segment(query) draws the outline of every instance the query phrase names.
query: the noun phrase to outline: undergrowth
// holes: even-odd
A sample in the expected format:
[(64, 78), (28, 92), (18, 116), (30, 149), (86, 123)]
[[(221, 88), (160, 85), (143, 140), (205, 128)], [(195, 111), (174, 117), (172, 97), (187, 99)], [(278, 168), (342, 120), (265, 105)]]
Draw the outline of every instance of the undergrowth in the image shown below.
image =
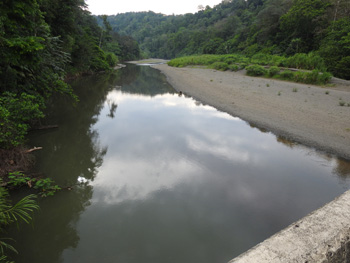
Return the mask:
[[(326, 72), (326, 67), (324, 61), (320, 56), (313, 52), (308, 53), (310, 54), (298, 53), (291, 57), (288, 57), (258, 53), (250, 57), (240, 54), (216, 55), (198, 55), (176, 58), (167, 63), (168, 65), (174, 67), (183, 67), (191, 65), (202, 65), (219, 70), (224, 71), (228, 70), (235, 71), (246, 68), (248, 76), (263, 76), (268, 78), (272, 78), (291, 81), (308, 84), (317, 84), (322, 85), (327, 83), (332, 77), (331, 73)], [(294, 68), (308, 71), (293, 71), (283, 68)]]
[(18, 172), (14, 172), (10, 173), (9, 172), (7, 185), (11, 188), (18, 188), (24, 186), (38, 190), (40, 195), (43, 197), (51, 196), (61, 189), (53, 180), (49, 178), (31, 177), (17, 171)]

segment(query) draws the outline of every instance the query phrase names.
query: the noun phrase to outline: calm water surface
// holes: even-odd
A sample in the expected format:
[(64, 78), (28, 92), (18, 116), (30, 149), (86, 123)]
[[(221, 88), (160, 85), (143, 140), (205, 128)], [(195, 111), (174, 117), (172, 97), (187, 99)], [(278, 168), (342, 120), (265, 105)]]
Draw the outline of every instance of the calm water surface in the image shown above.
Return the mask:
[(221, 263), (229, 260), (349, 189), (350, 166), (349, 162), (324, 155), (261, 130), (227, 114), (176, 93), (159, 72), (148, 67), (128, 65), (113, 76), (98, 76), (85, 78), (73, 84), (81, 101), (74, 107), (68, 99), (55, 100), (48, 112), (48, 124), (59, 124), (59, 129), (32, 134), (30, 145), (44, 147), (44, 151), (36, 152), (38, 162), (36, 170), (42, 172), (64, 186), (74, 186), (72, 191), (62, 191), (54, 196), (40, 200), (41, 211), (36, 214), (33, 226), (22, 226), (22, 232), (10, 231), (20, 252), (15, 258), (17, 262), (57, 262), (180, 263)]

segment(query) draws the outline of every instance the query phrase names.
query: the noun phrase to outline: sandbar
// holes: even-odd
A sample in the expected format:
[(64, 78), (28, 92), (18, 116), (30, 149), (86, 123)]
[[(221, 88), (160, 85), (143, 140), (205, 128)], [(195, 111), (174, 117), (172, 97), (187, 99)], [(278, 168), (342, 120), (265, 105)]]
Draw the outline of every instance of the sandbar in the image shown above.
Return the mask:
[(177, 68), (171, 67), (166, 64), (158, 64), (151, 67), (158, 69), (166, 76), (168, 81), (176, 90), (214, 107), (231, 115), (240, 118), (255, 127), (266, 130), (284, 138), (344, 159), (350, 160), (350, 81), (346, 81), (335, 79), (327, 86), (310, 85), (259, 77), (252, 77), (246, 76), (244, 71), (235, 72), (227, 71), (223, 72), (211, 69), (194, 67)]

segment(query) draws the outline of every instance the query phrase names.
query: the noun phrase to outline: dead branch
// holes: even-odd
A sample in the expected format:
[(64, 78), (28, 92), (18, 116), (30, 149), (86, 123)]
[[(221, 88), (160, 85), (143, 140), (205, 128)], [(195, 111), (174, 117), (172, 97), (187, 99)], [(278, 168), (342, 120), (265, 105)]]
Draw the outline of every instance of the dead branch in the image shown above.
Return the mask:
[(27, 150), (26, 153), (30, 153), (37, 150), (41, 150), (44, 148), (42, 147), (34, 147), (34, 148)]
[(54, 129), (60, 127), (57, 125), (48, 125), (46, 126), (42, 126), (34, 128), (33, 130), (41, 130), (50, 129)]

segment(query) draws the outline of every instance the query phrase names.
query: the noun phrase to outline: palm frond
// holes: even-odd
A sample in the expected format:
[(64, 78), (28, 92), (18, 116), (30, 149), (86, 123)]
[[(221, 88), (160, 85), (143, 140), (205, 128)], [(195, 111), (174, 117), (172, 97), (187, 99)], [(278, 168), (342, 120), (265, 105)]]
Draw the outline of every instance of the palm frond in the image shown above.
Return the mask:
[[(1, 255), (4, 255), (5, 253), (5, 249), (11, 250), (12, 251), (18, 254), (18, 252), (13, 246), (8, 243), (2, 240), (5, 240), (4, 238), (0, 240), (0, 249)], [(8, 240), (12, 240), (13, 242), (13, 239), (7, 238), (6, 238)]]
[(25, 197), (18, 202), (14, 205), (5, 211), (2, 212), (9, 218), (14, 221), (18, 222), (19, 218), (20, 219), (27, 223), (32, 219), (31, 214), (33, 211), (39, 209), (39, 207), (34, 199), (37, 198), (35, 197), (37, 196), (32, 194)]

